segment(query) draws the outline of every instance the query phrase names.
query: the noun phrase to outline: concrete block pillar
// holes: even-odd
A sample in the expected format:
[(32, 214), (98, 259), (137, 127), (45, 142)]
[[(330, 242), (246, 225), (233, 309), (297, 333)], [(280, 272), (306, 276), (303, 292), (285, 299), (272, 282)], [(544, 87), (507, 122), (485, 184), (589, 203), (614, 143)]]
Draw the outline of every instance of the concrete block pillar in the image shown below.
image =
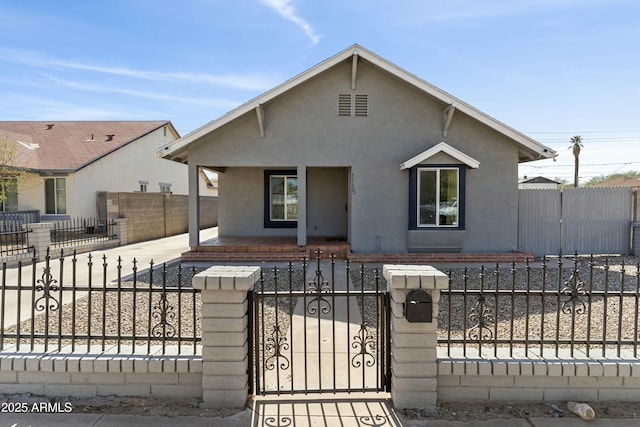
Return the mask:
[(245, 406), (248, 394), (249, 341), (248, 326), (248, 294), (260, 277), (260, 268), (256, 266), (214, 266), (194, 276), (192, 283), (194, 288), (201, 290), (202, 308), (202, 338), (203, 376), (202, 380), (203, 392), (203, 406), (217, 408), (241, 408)]
[(640, 222), (633, 222), (632, 225), (632, 254), (636, 256), (640, 256)]
[[(448, 288), (448, 279), (446, 275), (430, 266), (383, 265), (383, 275), (387, 281), (391, 302), (391, 397), (394, 407), (399, 409), (411, 408), (434, 409), (437, 403), (437, 321), (440, 290)], [(433, 303), (432, 322), (426, 323), (411, 323), (406, 320), (404, 313), (404, 303), (409, 292), (420, 287), (430, 294)]]
[(127, 227), (127, 218), (115, 218), (114, 221), (115, 224), (113, 232), (119, 238), (121, 247), (128, 244)]
[(23, 225), (23, 228), (29, 232), (28, 237), (29, 245), (34, 247), (36, 256), (39, 260), (43, 260), (46, 254), (47, 248), (51, 247), (51, 229), (53, 228), (53, 224), (49, 223), (31, 223)]

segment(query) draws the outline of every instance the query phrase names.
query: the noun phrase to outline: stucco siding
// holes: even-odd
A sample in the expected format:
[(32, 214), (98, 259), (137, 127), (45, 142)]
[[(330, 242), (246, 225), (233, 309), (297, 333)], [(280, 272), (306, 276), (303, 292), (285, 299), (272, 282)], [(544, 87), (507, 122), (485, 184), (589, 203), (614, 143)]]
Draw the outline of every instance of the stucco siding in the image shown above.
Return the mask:
[[(348, 231), (352, 250), (356, 252), (404, 252), (408, 251), (409, 170), (400, 170), (400, 164), (442, 141), (480, 161), (479, 170), (467, 169), (466, 192), (466, 225), (461, 250), (465, 252), (480, 251), (510, 251), (517, 247), (517, 144), (460, 112), (454, 114), (447, 139), (442, 135), (442, 111), (447, 106), (363, 60), (358, 66), (357, 89), (351, 91), (351, 64), (343, 63), (281, 95), (263, 106), (265, 137), (260, 139), (256, 112), (248, 113), (203, 137), (189, 147), (189, 157), (204, 166), (227, 167), (219, 176), (220, 194), (219, 235), (295, 235), (295, 230), (265, 229), (261, 218), (264, 207), (263, 168), (306, 167), (312, 178), (316, 167), (349, 168), (349, 191)], [(368, 117), (338, 117), (339, 93), (368, 95)], [(322, 206), (314, 201), (314, 183), (310, 177), (308, 187), (308, 235), (314, 235), (313, 226)], [(436, 163), (450, 160), (445, 156), (437, 156), (430, 160)], [(433, 239), (446, 238), (447, 234), (433, 231)]]
[(71, 188), (68, 184), (67, 195), (75, 194), (75, 201), (72, 212), (72, 216), (96, 216), (96, 191), (119, 192), (128, 192), (139, 191), (139, 181), (148, 182), (147, 187), (148, 192), (160, 192), (159, 183), (170, 183), (172, 194), (188, 194), (187, 166), (173, 162), (169, 162), (155, 156), (155, 149), (175, 139), (173, 132), (165, 132), (160, 128), (136, 141), (125, 146), (81, 169), (75, 173), (75, 185)]

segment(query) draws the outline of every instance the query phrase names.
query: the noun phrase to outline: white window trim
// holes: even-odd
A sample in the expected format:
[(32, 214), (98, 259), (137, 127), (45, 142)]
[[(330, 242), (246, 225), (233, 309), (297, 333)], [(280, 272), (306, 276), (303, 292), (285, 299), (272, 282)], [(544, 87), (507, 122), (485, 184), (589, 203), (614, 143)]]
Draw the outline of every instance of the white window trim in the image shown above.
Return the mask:
[[(296, 222), (298, 221), (297, 217), (293, 219), (287, 218), (287, 180), (290, 178), (296, 178), (296, 186), (297, 184), (297, 175), (274, 174), (269, 176), (269, 213), (270, 221), (275, 222)], [(284, 218), (274, 218), (272, 210), (273, 206), (272, 199), (273, 198), (271, 180), (271, 179), (275, 178), (284, 178)]]
[[(67, 208), (66, 185), (67, 181), (66, 177), (54, 176), (55, 177), (45, 178), (45, 215), (67, 215)], [(46, 180), (52, 180), (54, 189), (53, 188), (54, 194), (54, 213), (47, 213), (46, 210), (47, 206), (46, 205)], [(62, 190), (58, 185), (58, 179), (62, 179), (64, 183), (63, 182), (64, 196), (65, 208), (65, 212), (60, 212), (60, 208), (58, 205), (58, 193)]]
[[(416, 224), (418, 228), (458, 228), (460, 221), (460, 169), (453, 167), (417, 167), (417, 177), (416, 212)], [(458, 203), (456, 207), (456, 217), (457, 219), (456, 224), (446, 225), (439, 225), (440, 215), (440, 170), (454, 170), (456, 173), (456, 192), (458, 200)], [(422, 171), (436, 171), (436, 201), (435, 206), (436, 210), (435, 212), (436, 224), (420, 224), (420, 208), (421, 182), (420, 175)]]

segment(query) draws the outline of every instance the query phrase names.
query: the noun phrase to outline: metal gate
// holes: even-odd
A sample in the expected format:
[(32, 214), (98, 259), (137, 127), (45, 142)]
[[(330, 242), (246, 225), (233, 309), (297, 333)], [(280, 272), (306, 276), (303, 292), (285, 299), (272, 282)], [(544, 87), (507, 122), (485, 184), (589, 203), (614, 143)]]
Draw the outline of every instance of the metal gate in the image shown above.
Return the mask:
[(273, 268), (262, 272), (260, 281), (250, 295), (250, 316), (251, 332), (250, 359), (252, 363), (249, 371), (250, 393), (263, 395), (274, 394), (364, 392), (390, 390), (389, 297), (378, 270), (367, 269), (363, 264), (353, 272), (348, 260), (343, 268), (336, 265), (335, 258), (321, 260), (319, 249), (311, 265), (305, 260), (298, 266), (291, 263), (284, 269)]

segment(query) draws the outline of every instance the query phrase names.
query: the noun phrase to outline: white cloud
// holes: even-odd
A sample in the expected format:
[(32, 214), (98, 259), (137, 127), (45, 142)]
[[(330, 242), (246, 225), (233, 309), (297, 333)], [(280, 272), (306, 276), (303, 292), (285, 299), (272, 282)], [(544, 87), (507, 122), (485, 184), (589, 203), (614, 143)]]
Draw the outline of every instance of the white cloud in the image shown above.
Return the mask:
[(0, 48), (0, 60), (27, 65), (38, 68), (50, 69), (55, 68), (63, 68), (76, 70), (87, 71), (151, 81), (180, 82), (213, 85), (253, 91), (261, 91), (266, 90), (274, 86), (275, 82), (260, 76), (243, 76), (230, 74), (224, 75), (218, 75), (202, 73), (170, 72), (161, 72), (132, 69), (127, 67), (95, 65), (81, 62), (44, 58), (35, 52)]
[(313, 27), (303, 18), (298, 15), (297, 14), (291, 0), (261, 0), (262, 3), (272, 8), (284, 19), (292, 22), (305, 32), (314, 45), (319, 42), (320, 38), (316, 33)]

